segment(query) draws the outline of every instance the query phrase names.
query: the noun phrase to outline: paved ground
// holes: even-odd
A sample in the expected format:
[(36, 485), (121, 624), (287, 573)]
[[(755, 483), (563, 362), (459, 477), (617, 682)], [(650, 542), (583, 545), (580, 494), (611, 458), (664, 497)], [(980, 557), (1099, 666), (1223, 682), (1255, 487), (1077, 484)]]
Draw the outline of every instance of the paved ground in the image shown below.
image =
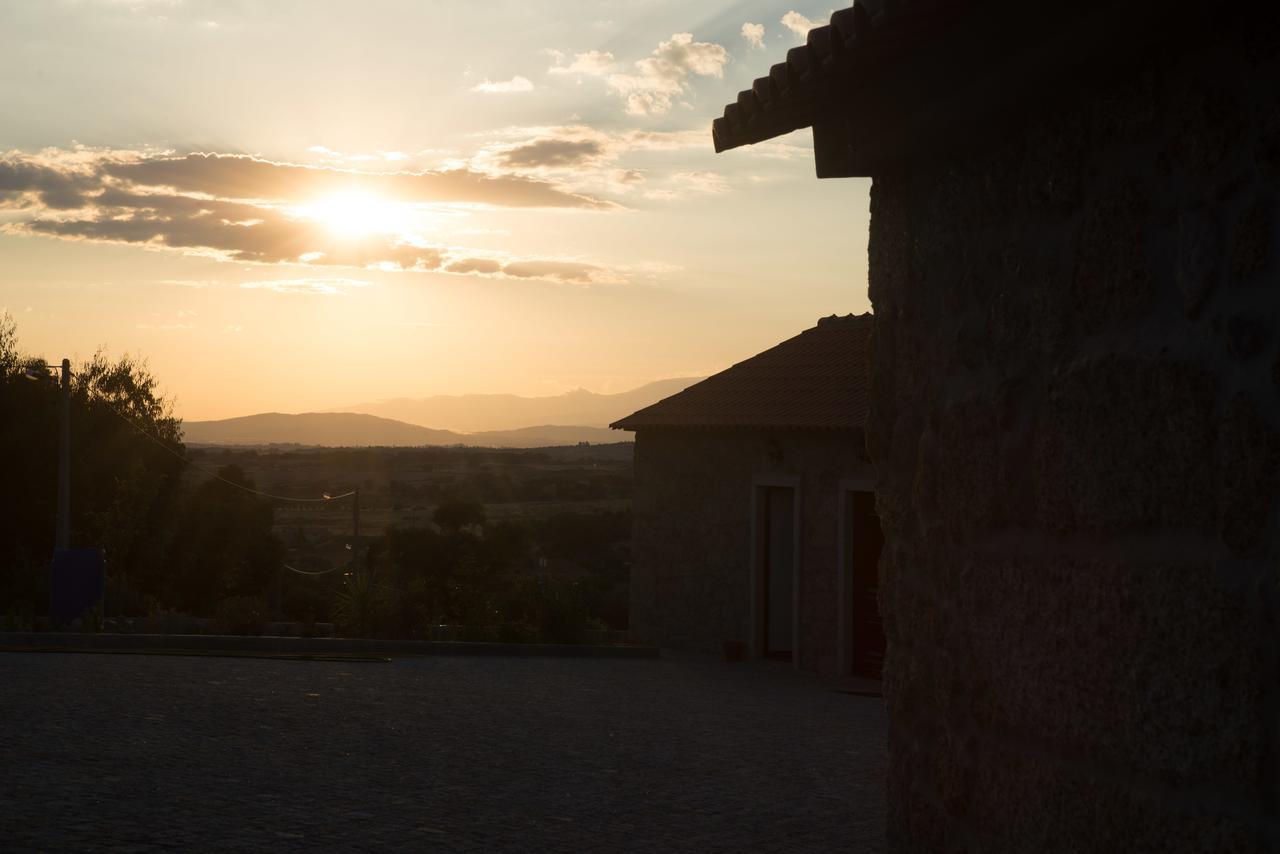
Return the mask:
[(882, 851), (885, 715), (881, 700), (833, 692), (828, 683), (769, 665), (725, 665), (697, 658), (646, 660), (423, 658), (381, 663), (293, 661), (128, 655), (0, 654), (0, 848), (15, 850), (212, 850), (653, 851)]

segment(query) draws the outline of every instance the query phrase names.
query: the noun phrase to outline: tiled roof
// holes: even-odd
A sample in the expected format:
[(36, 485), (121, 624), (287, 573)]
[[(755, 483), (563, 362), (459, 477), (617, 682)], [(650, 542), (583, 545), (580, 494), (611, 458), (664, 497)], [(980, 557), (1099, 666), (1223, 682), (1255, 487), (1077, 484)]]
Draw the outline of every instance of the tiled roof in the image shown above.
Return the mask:
[(817, 326), (610, 425), (616, 429), (636, 430), (650, 428), (745, 428), (854, 429), (863, 427), (867, 414), (870, 388), (871, 314), (824, 317)]
[(907, 166), (913, 157), (955, 150), (961, 141), (1003, 134), (1003, 127), (1031, 109), (1052, 109), (1051, 101), (1061, 93), (1079, 93), (1083, 85), (1109, 85), (1115, 70), (1124, 73), (1152, 47), (1176, 51), (1202, 40), (1205, 26), (1254, 7), (1238, 3), (1169, 5), (1167, 0), (1131, 0), (1054, 4), (1020, 0), (856, 0), (850, 7), (833, 12), (829, 24), (809, 30), (806, 44), (794, 49), (727, 107), (711, 128), (716, 152), (756, 143), (812, 125), (818, 177), (873, 176), (879, 168)]
[(723, 117), (713, 122), (713, 139), (717, 152), (769, 139), (813, 124), (825, 104), (852, 91), (871, 91), (877, 69), (903, 51), (905, 45), (923, 32), (935, 31), (953, 19), (962, 7), (969, 11), (982, 4), (982, 0), (856, 0), (851, 7), (833, 12), (829, 23), (809, 31), (806, 45), (789, 50), (786, 61), (772, 66), (768, 75), (755, 80), (752, 89), (741, 91), (736, 102), (726, 106)]

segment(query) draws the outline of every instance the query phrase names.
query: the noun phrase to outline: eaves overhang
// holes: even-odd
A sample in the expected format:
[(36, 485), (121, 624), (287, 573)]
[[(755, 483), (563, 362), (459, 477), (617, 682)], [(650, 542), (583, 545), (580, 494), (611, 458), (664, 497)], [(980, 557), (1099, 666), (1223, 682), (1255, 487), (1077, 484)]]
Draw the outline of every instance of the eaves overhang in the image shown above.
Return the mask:
[(712, 138), (717, 153), (764, 141), (807, 127), (813, 131), (817, 177), (869, 176), (910, 164), (913, 159), (995, 139), (1032, 106), (1051, 104), (1060, 93), (1091, 85), (1109, 86), (1120, 65), (1141, 62), (1151, 46), (1179, 38), (1192, 38), (1208, 19), (1234, 13), (1213, 4), (1148, 0), (1085, 0), (1071, 4), (1048, 4), (1019, 0), (856, 0), (851, 7), (834, 12), (829, 24), (811, 29), (806, 40), (739, 95), (712, 124)]

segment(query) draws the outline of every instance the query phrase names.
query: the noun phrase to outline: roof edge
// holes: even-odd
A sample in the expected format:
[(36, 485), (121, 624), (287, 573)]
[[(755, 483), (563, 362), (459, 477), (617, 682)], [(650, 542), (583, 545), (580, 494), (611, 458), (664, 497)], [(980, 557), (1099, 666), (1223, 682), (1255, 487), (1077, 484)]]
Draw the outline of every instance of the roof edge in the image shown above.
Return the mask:
[(619, 424), (610, 425), (611, 429), (624, 430), (637, 433), (641, 431), (672, 432), (808, 432), (821, 433), (859, 433), (864, 431), (865, 427), (861, 425), (763, 424), (741, 423), (711, 424), (634, 424), (630, 427)]

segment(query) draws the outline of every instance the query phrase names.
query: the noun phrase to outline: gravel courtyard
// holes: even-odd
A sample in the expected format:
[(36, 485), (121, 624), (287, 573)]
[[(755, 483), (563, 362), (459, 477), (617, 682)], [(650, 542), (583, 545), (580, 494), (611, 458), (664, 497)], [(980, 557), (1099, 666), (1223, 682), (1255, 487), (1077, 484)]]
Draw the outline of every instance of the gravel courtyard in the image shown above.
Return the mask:
[(151, 850), (714, 851), (882, 851), (886, 720), (882, 700), (832, 691), (829, 683), (768, 664), (726, 665), (695, 657), (643, 660), (434, 657), (378, 663), (95, 654), (0, 654), (0, 839), (5, 850)]

